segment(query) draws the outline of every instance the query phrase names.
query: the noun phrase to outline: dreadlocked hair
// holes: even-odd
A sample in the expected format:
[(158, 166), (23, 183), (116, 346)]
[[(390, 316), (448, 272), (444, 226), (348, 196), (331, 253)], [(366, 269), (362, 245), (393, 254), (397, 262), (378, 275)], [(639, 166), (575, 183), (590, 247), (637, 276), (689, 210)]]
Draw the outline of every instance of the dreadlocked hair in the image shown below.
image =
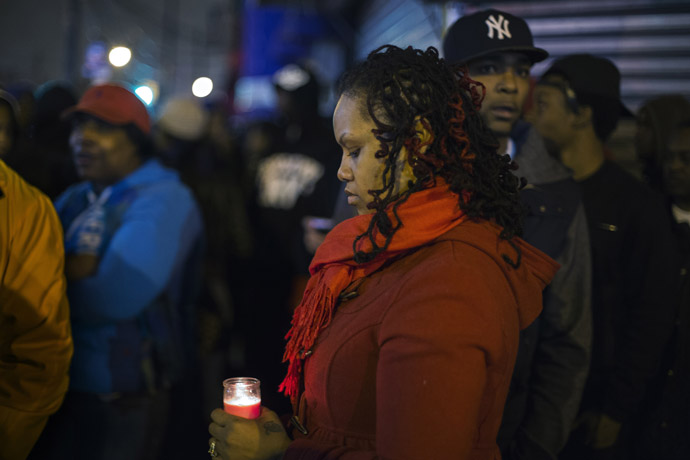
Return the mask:
[[(381, 145), (375, 156), (385, 160), (381, 189), (369, 191), (374, 200), (367, 206), (375, 211), (366, 232), (358, 236), (353, 243), (354, 259), (357, 263), (368, 262), (387, 249), (393, 236), (402, 224), (397, 211), (411, 194), (435, 184), (436, 178), (441, 177), (459, 197), (459, 208), (470, 218), (481, 218), (493, 221), (502, 227), (501, 238), (508, 240), (517, 253), (517, 262), (503, 256), (512, 265), (520, 265), (520, 252), (510, 239), (521, 235), (524, 210), (519, 198), (519, 190), (524, 184), (511, 171), (518, 168), (507, 155), (497, 155), (498, 141), (482, 121), (479, 109), (486, 90), (482, 84), (471, 79), (465, 66), (450, 64), (440, 57), (436, 48), (430, 47), (425, 51), (409, 47), (404, 49), (391, 45), (385, 45), (371, 52), (365, 61), (358, 64), (341, 77), (338, 93), (361, 100), (362, 115), (372, 120), (377, 127), (372, 131)], [(395, 195), (396, 167), (403, 146), (407, 151), (407, 161), (412, 168), (416, 180), (409, 182), (406, 192)], [(431, 135), (423, 143), (417, 134), (419, 123)], [(367, 238), (371, 251), (358, 250), (358, 242)], [(376, 232), (385, 238), (382, 245), (377, 244), (375, 237)], [(390, 207), (392, 218), (386, 211)]]

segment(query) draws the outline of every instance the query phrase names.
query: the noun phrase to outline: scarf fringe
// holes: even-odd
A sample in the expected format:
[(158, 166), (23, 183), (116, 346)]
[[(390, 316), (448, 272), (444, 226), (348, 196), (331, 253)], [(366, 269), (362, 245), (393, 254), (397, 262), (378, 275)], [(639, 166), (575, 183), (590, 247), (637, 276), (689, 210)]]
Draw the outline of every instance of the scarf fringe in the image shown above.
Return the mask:
[[(327, 283), (322, 282), (329, 270), (323, 270), (315, 277), (311, 278), (309, 284), (316, 284), (316, 288), (307, 286), (302, 303), (296, 308), (293, 318), (291, 328), (285, 337), (288, 341), (283, 358), (283, 362), (289, 361), (288, 372), (278, 389), (294, 399), (298, 394), (300, 379), (304, 360), (303, 353), (310, 350), (321, 330), (329, 325), (332, 318), (339, 293), (344, 286), (335, 294)], [(343, 266), (336, 269), (347, 272), (347, 268)]]

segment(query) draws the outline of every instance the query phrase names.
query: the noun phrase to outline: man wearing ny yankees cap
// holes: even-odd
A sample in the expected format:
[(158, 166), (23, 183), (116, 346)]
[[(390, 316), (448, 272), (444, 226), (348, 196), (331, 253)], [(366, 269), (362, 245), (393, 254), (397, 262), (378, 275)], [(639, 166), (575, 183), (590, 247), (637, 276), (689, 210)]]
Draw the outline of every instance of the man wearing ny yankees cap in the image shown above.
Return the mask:
[(193, 362), (196, 288), (201, 268), (203, 225), (196, 201), (177, 173), (165, 167), (153, 157), (150, 136), (151, 124), (147, 109), (134, 93), (119, 85), (101, 84), (89, 88), (77, 103), (62, 115), (72, 123), (70, 144), (76, 169), (83, 181), (70, 187), (56, 199), (55, 208), (64, 230), (65, 270), (74, 344), (67, 395), (61, 408), (50, 419), (32, 453), (31, 460), (107, 460), (157, 458), (167, 421), (179, 418), (179, 400), (172, 404), (172, 393), (179, 389)]
[(501, 11), (490, 9), (462, 17), (448, 28), (443, 45), (444, 56), (448, 61), (468, 65), (470, 77), (485, 85), (486, 93), (480, 112), (500, 144), (499, 152), (510, 155), (520, 167), (515, 173), (526, 179), (529, 185), (520, 193), (528, 211), (524, 224), (524, 239), (548, 254), (562, 265), (543, 297), (543, 310), (538, 320), (521, 334), (519, 351), (497, 442), (505, 459), (556, 459), (566, 442), (578, 409), (589, 366), (591, 346), (591, 264), (587, 226), (579, 190), (568, 169), (547, 153), (542, 139), (532, 126), (521, 120), (522, 110), (530, 88), (530, 69), (534, 63), (544, 60), (549, 55), (546, 51), (534, 46), (531, 31), (523, 19)]

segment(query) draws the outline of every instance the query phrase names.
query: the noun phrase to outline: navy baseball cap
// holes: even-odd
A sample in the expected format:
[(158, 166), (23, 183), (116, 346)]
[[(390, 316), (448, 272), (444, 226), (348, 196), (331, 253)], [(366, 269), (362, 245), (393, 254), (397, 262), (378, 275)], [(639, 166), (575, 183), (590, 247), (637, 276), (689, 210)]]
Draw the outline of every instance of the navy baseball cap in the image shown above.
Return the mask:
[(573, 54), (557, 60), (543, 73), (541, 84), (547, 76), (555, 74), (563, 76), (568, 82), (573, 91), (577, 94), (586, 94), (614, 101), (618, 101), (621, 115), (629, 117), (633, 114), (621, 101), (620, 85), (621, 77), (619, 70), (613, 62), (605, 58), (588, 54)]
[(548, 57), (548, 52), (543, 49), (535, 47), (530, 29), (523, 19), (505, 12), (493, 9), (488, 9), (473, 14), (461, 17), (447, 30), (443, 43), (444, 56), (447, 61), (455, 63), (466, 63), (471, 60), (488, 55), (501, 52), (515, 52), (523, 54), (529, 58), (532, 64), (542, 61)]

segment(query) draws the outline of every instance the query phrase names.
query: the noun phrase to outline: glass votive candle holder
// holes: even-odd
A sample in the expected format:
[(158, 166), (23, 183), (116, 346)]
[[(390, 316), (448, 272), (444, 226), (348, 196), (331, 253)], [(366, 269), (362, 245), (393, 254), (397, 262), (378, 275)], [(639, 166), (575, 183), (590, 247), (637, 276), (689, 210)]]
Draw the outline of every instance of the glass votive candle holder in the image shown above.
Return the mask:
[(224, 388), (223, 399), (225, 412), (229, 414), (249, 419), (254, 419), (260, 416), (261, 408), (260, 382), (257, 378), (243, 377), (225, 379), (223, 383)]

